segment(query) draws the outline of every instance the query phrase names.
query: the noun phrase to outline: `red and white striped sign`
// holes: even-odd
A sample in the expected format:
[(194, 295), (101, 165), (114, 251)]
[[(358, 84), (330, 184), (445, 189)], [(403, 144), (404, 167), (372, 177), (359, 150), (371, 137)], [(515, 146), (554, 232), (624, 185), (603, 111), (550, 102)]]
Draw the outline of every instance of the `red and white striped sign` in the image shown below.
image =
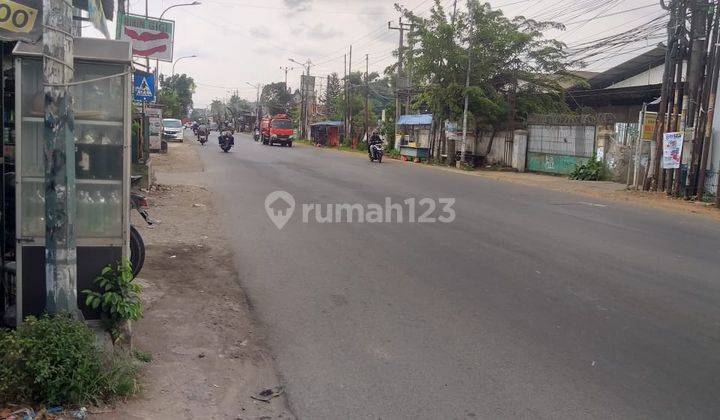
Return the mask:
[(122, 26), (119, 31), (119, 38), (130, 42), (132, 46), (134, 56), (144, 57), (171, 62), (173, 58), (173, 43), (174, 23), (171, 21), (160, 21), (150, 18), (148, 19), (134, 15), (125, 15), (120, 18)]

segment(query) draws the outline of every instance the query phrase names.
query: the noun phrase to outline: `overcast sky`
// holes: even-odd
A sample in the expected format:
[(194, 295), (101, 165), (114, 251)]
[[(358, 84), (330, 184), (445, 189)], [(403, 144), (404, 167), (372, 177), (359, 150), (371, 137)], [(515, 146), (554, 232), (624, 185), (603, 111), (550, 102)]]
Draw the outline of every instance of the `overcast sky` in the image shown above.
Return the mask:
[[(313, 75), (324, 76), (334, 71), (343, 74), (343, 53), (353, 44), (353, 69), (363, 66), (365, 53), (370, 55), (371, 70), (382, 70), (393, 61), (392, 50), (397, 47), (398, 33), (387, 29), (387, 21), (398, 19), (393, 0), (202, 0), (199, 6), (173, 8), (164, 17), (176, 21), (175, 58), (196, 54), (198, 58), (183, 60), (176, 65), (176, 73), (187, 73), (199, 84), (194, 99), (196, 107), (203, 107), (216, 98), (228, 97), (231, 91), (238, 90), (241, 96), (251, 100), (255, 100), (255, 90), (245, 82), (264, 84), (283, 80), (284, 74), (280, 67), (295, 67), (288, 74), (290, 87), (298, 87), (301, 67), (288, 61), (290, 57), (302, 62), (309, 58), (316, 66), (310, 70)], [(571, 0), (490, 0), (493, 7), (502, 9), (507, 16), (523, 15), (540, 19), (551, 19), (569, 24), (567, 31), (558, 38), (569, 44), (588, 41), (626, 30), (663, 13), (656, 0), (611, 0), (607, 1)], [(588, 70), (602, 70), (642, 52), (637, 48), (658, 43), (656, 39), (643, 41), (627, 49), (630, 53), (590, 64)], [(149, 0), (149, 15), (158, 17), (168, 6), (190, 2), (190, 0)], [(426, 15), (435, 0), (399, 0), (402, 5)], [(130, 0), (131, 13), (145, 14), (145, 0)], [(161, 63), (161, 73), (170, 74), (171, 64)], [(442, 0), (443, 4), (452, 9), (453, 0)], [(459, 7), (464, 7), (465, 0), (458, 0)]]

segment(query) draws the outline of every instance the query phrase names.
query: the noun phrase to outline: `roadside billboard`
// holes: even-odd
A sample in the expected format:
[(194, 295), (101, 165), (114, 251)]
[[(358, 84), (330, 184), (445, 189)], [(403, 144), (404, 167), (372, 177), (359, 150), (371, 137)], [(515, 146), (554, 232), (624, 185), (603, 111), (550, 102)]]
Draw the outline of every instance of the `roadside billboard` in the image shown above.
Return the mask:
[(117, 39), (128, 41), (131, 43), (134, 56), (143, 57), (169, 62), (173, 62), (174, 30), (174, 21), (156, 19), (138, 15), (120, 13), (118, 16), (117, 29)]

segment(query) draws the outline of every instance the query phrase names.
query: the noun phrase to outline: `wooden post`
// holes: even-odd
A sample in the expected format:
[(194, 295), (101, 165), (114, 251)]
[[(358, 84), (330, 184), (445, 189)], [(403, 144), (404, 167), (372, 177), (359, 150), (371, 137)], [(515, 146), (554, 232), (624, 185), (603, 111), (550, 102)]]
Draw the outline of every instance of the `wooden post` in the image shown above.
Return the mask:
[(72, 25), (72, 7), (66, 0), (43, 0), (43, 71), (45, 119), (44, 137), (45, 191), (45, 241), (46, 309), (48, 313), (68, 312), (78, 317), (77, 302), (77, 281), (75, 227), (76, 203), (75, 170), (74, 119), (71, 94), (68, 84), (73, 80), (74, 73)]

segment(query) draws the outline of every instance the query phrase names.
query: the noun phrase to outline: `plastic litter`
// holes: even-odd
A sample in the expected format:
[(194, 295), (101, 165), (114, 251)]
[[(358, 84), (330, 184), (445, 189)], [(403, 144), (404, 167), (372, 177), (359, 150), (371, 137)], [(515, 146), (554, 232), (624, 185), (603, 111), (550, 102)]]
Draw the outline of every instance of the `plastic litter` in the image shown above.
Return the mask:
[(284, 393), (284, 389), (282, 386), (278, 386), (270, 389), (265, 389), (255, 394), (251, 394), (251, 398), (256, 400), (268, 403), (274, 398), (278, 397)]

